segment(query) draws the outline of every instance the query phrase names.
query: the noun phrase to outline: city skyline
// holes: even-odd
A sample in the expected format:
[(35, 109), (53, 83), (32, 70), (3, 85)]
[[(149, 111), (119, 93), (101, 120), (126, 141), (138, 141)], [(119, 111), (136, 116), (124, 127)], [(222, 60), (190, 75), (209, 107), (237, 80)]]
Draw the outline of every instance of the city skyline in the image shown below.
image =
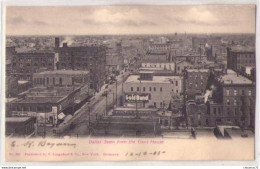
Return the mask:
[[(176, 32), (181, 33), (186, 33), (190, 34), (195, 33), (206, 33), (210, 34), (215, 33), (255, 33), (255, 5), (205, 5), (199, 6), (104, 6), (62, 7), (7, 7), (6, 12), (6, 35), (62, 35), (84, 35), (88, 34), (97, 35), (110, 35), (139, 34), (171, 34)], [(63, 12), (65, 11), (70, 11), (67, 13)], [(37, 15), (33, 14), (37, 12)]]

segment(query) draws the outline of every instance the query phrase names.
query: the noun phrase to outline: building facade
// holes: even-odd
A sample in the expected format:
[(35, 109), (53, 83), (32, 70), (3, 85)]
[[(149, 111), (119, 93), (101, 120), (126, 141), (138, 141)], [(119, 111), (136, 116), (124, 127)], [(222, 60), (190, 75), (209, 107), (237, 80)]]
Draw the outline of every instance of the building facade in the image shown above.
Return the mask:
[(216, 88), (214, 96), (214, 100), (210, 104), (210, 113), (212, 118), (212, 122), (216, 124), (231, 124), (245, 127), (249, 127), (254, 128), (255, 124), (255, 84), (249, 79), (231, 70), (228, 70), (227, 74), (220, 76), (217, 80), (216, 84)]
[(208, 82), (208, 78), (210, 74), (210, 73), (209, 69), (187, 69), (186, 68), (184, 77), (185, 83), (186, 95), (188, 99), (194, 99), (196, 95), (204, 95), (206, 91), (206, 89)]
[(89, 71), (85, 71), (69, 70), (55, 70), (53, 71), (46, 71), (38, 73), (34, 73), (33, 78), (33, 83), (34, 87), (44, 86), (48, 87), (53, 86), (77, 86), (89, 84)]
[(88, 70), (90, 73), (90, 88), (97, 90), (95, 91), (99, 91), (104, 84), (106, 79), (106, 68), (105, 70), (106, 64), (106, 47), (104, 46), (94, 46), (96, 45), (91, 46), (71, 47), (67, 46), (67, 45), (65, 42), (62, 47), (59, 48), (59, 54), (58, 69), (73, 70)]
[(40, 51), (34, 51), (18, 53), (13, 57), (12, 62), (12, 67), (13, 71), (12, 75), (18, 77), (19, 80), (25, 80), (32, 81), (33, 77), (33, 73), (39, 72), (47, 70), (54, 70), (54, 58), (55, 54), (53, 52), (49, 51), (42, 51), (38, 50)]
[(256, 59), (255, 58), (255, 50), (253, 49), (241, 49), (231, 48), (227, 48), (227, 68), (229, 69), (233, 69), (233, 70), (241, 72), (242, 70), (248, 68), (246, 67), (255, 68), (256, 65), (255, 64)]
[(180, 76), (157, 76), (153, 75), (153, 72), (144, 71), (142, 72), (141, 70), (140, 75), (132, 75), (128, 77), (128, 78), (124, 84), (124, 98), (125, 106), (135, 106), (145, 108), (157, 108), (164, 109), (168, 108), (169, 105), (174, 95), (180, 95), (182, 92), (183, 87), (182, 86), (182, 77)]

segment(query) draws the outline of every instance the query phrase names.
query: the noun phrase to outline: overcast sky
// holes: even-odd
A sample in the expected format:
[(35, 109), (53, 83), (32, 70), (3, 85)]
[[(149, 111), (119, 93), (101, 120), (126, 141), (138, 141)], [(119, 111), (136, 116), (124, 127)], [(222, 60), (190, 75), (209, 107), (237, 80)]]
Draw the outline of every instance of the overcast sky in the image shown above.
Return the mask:
[(38, 35), (61, 34), (145, 34), (168, 33), (225, 33), (255, 33), (255, 5), (225, 5), (212, 5), (210, 6), (99, 6), (67, 7), (7, 7), (6, 12), (6, 33), (9, 35)]

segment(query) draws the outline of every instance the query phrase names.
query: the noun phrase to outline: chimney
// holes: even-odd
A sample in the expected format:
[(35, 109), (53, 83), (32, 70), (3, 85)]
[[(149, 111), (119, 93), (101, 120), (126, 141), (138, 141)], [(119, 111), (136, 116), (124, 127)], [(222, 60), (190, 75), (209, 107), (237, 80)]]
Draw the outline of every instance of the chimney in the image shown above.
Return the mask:
[(63, 43), (63, 47), (68, 47), (67, 43)]
[(57, 52), (59, 48), (60, 44), (60, 41), (58, 37), (55, 37), (55, 52)]

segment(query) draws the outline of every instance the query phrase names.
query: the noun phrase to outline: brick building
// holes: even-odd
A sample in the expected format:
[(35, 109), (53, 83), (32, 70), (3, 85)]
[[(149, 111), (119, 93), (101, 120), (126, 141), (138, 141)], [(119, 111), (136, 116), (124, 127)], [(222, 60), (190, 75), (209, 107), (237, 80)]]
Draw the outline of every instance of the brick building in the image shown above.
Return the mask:
[(205, 93), (208, 82), (208, 78), (210, 74), (210, 73), (209, 69), (186, 69), (185, 72), (185, 78), (184, 76), (185, 83), (186, 95), (188, 99), (194, 99), (196, 95), (204, 95)]
[(89, 71), (70, 70), (55, 70), (53, 71), (46, 71), (38, 73), (35, 73), (33, 76), (33, 83), (34, 87), (45, 86), (78, 86), (82, 85), (89, 84)]
[(182, 85), (182, 77), (180, 76), (157, 76), (152, 73), (154, 72), (148, 71), (140, 71), (140, 75), (132, 75), (128, 77), (124, 84), (124, 91), (125, 105), (128, 106), (133, 106), (137, 105), (138, 107), (151, 108), (149, 107), (159, 108), (163, 109), (168, 107), (173, 97), (173, 96), (182, 94), (181, 93), (183, 88)]
[(89, 46), (71, 47), (67, 46), (67, 43), (63, 43), (63, 46), (58, 49), (59, 56), (57, 69), (74, 70), (88, 70), (90, 73), (90, 88), (92, 88), (98, 91), (100, 90), (106, 79), (106, 68), (105, 70), (106, 64), (106, 47), (104, 46), (100, 46), (92, 45), (94, 46)]
[(253, 68), (255, 68), (256, 65), (255, 64), (256, 59), (255, 58), (255, 49), (253, 48), (227, 48), (227, 67), (228, 69), (232, 69), (236, 71), (240, 72), (248, 67)]
[(223, 75), (218, 78), (215, 85), (216, 89), (213, 95), (214, 100), (210, 101), (210, 110), (209, 108), (211, 119), (211, 124), (230, 124), (237, 125), (245, 127), (254, 127), (255, 115), (255, 84), (249, 79), (245, 77), (240, 75), (232, 70), (228, 70), (227, 73)]
[(13, 71), (12, 75), (18, 77), (20, 81), (21, 80), (27, 80), (32, 81), (33, 75), (33, 73), (40, 72), (46, 70), (54, 70), (54, 58), (55, 54), (53, 52), (49, 51), (43, 51), (39, 50), (37, 51), (33, 51), (17, 53), (13, 58), (12, 61), (12, 67)]

